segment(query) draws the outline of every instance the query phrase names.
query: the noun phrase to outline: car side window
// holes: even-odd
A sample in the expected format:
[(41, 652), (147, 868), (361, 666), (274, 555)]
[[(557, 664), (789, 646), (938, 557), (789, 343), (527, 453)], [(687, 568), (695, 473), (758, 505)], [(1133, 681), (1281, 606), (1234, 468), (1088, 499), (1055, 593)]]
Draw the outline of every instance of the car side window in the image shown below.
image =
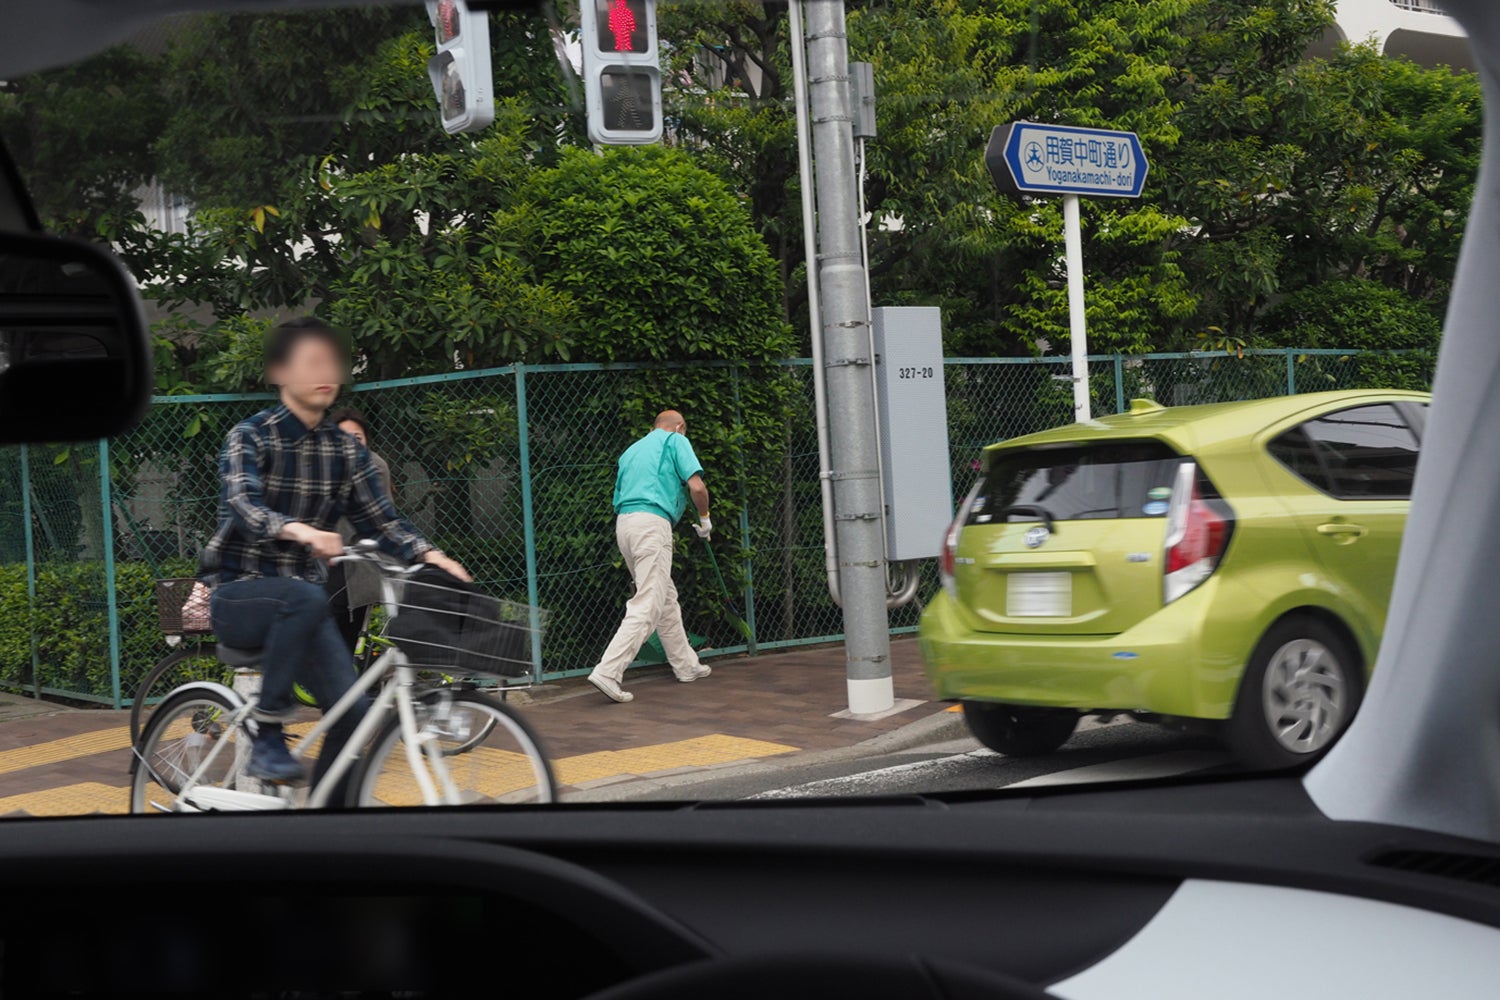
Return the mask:
[(1410, 498), (1419, 450), (1417, 437), (1394, 405), (1377, 404), (1346, 409), (1310, 420), (1272, 441), (1271, 453), (1288, 468), (1312, 484), (1343, 500)]
[(1299, 425), (1275, 438), (1268, 446), (1269, 453), (1291, 472), (1323, 492), (1332, 492), (1326, 473), (1314, 449), (1313, 443), (1304, 431), (1303, 426)]

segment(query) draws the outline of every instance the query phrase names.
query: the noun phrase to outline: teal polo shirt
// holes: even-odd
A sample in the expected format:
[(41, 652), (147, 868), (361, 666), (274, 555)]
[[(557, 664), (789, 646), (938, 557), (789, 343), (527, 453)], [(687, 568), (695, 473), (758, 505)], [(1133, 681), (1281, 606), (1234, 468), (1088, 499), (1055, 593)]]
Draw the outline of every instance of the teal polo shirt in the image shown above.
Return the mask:
[(620, 457), (613, 500), (614, 511), (618, 514), (645, 512), (655, 514), (675, 523), (681, 516), (688, 501), (684, 486), (691, 477), (704, 471), (685, 435), (654, 428), (650, 433), (630, 446)]

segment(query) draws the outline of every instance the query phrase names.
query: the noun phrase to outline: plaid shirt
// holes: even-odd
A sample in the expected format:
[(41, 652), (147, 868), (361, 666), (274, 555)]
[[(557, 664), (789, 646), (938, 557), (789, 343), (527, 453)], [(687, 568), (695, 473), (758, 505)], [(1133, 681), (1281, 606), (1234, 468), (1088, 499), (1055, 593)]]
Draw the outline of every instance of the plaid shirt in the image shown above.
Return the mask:
[(396, 511), (366, 448), (327, 419), (310, 429), (280, 403), (236, 425), (228, 435), (218, 463), (222, 484), (215, 532), (200, 555), (200, 578), (212, 586), (245, 578), (292, 577), (321, 583), (327, 572), (303, 545), (277, 538), (288, 523), (301, 522), (323, 531), (335, 531), (341, 518), (347, 518), (359, 537), (374, 537), (385, 552), (411, 562), (433, 547)]

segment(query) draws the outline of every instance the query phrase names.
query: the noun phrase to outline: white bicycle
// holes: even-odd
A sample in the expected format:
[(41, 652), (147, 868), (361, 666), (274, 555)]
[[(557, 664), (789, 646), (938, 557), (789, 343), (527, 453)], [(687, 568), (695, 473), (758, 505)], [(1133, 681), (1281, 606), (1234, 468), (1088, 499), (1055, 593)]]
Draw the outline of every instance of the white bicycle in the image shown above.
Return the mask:
[[(556, 800), (556, 786), (549, 762), (534, 731), (511, 706), (479, 690), (469, 678), (480, 676), (514, 677), (530, 671), (529, 648), (547, 616), (539, 609), (417, 579), (418, 567), (405, 567), (383, 555), (369, 542), (345, 549), (344, 558), (365, 560), (380, 566), (388, 647), (360, 676), (352, 688), (314, 724), (286, 726), (294, 758), (311, 756), (325, 734), (367, 692), (376, 691), (371, 708), (316, 786), (268, 786), (245, 775), (255, 723), (252, 717), (262, 652), (218, 647), (217, 656), (236, 673), (235, 688), (213, 681), (196, 681), (177, 688), (155, 709), (132, 752), (131, 809), (135, 813), (275, 810), (308, 807), (547, 803)], [(329, 801), (344, 776), (350, 775), (343, 802)], [(501, 686), (501, 693), (523, 685)]]

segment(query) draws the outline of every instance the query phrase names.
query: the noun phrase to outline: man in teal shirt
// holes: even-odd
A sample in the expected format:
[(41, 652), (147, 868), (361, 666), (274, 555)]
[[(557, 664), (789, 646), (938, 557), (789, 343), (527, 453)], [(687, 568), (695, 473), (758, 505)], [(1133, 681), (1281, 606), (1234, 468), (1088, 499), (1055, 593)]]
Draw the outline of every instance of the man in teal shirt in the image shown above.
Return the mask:
[(673, 546), (672, 527), (681, 516), (690, 495), (700, 519), (694, 529), (704, 540), (710, 536), (709, 496), (702, 477), (703, 470), (685, 435), (686, 423), (679, 411), (667, 410), (657, 416), (653, 430), (630, 446), (619, 458), (614, 500), (617, 544), (635, 583), (635, 594), (627, 604), (625, 617), (598, 664), (587, 679), (614, 702), (629, 702), (634, 696), (620, 687), (625, 670), (653, 631), (657, 633), (678, 681), (689, 682), (708, 676), (711, 669), (700, 662), (686, 635), (676, 589), (671, 577)]

